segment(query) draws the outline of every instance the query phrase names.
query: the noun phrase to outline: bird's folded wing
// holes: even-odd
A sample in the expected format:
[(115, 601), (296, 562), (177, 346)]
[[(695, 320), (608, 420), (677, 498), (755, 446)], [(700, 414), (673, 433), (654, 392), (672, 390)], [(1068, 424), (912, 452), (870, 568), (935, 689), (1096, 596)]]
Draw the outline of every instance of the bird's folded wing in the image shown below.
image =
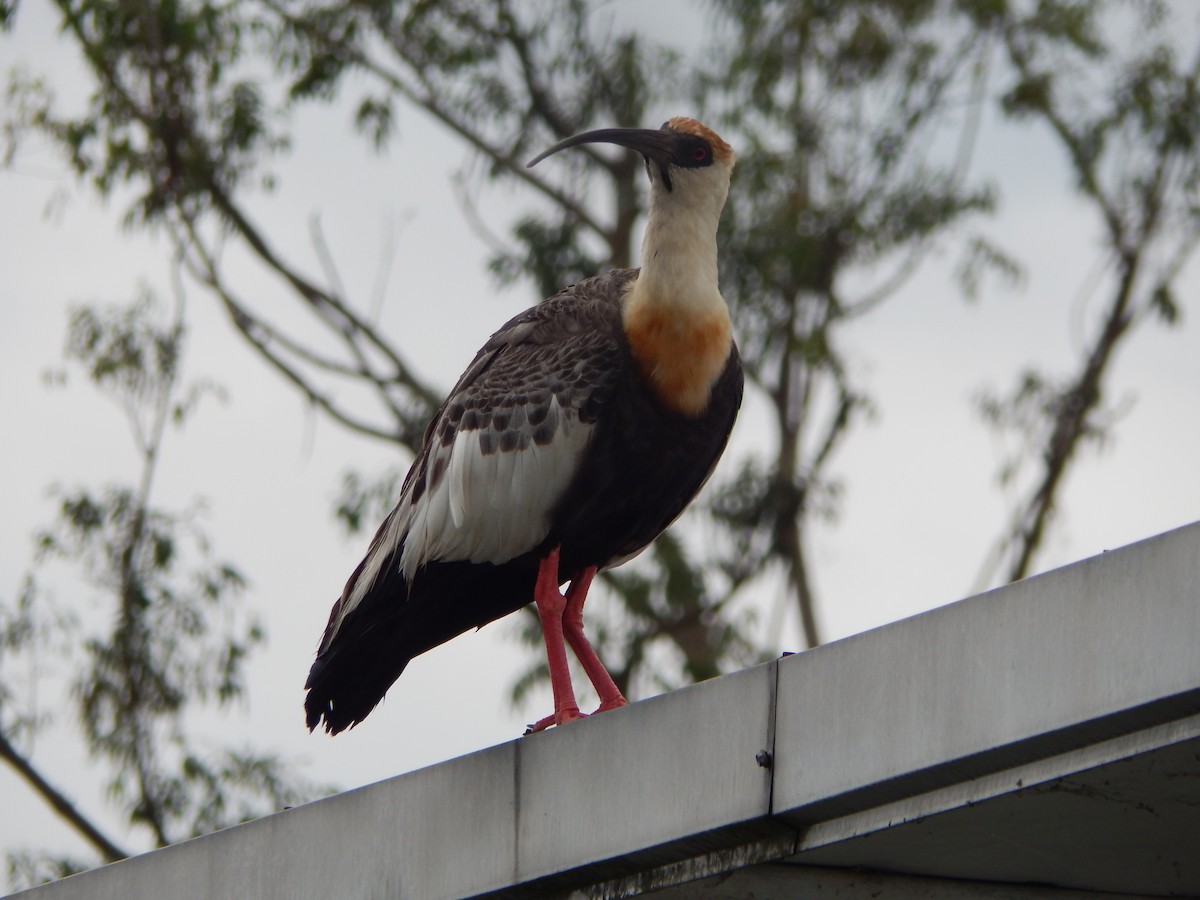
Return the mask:
[(567, 290), (511, 320), (485, 344), (444, 403), (426, 433), (424, 446), (406, 478), (400, 501), (379, 530), (368, 555), (340, 604), (339, 619), (350, 613), (374, 583), (384, 565), (397, 563), (409, 582), (422, 565), (435, 561), (506, 562), (536, 548), (548, 536), (550, 514), (578, 471), (596, 423), (629, 359), (619, 340), (619, 307), (611, 297), (588, 298)]

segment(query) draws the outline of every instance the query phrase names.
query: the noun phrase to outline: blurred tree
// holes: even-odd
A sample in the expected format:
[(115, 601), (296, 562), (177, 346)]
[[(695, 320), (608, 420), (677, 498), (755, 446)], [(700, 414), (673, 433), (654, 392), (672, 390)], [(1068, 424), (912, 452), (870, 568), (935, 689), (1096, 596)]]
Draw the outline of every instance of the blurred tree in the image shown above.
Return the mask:
[[(737, 333), (751, 376), (770, 402), (778, 439), (771, 454), (746, 460), (738, 478), (715, 493), (714, 509), (734, 540), (724, 564), (736, 584), (777, 563), (782, 564), (809, 647), (820, 642), (805, 536), (812, 521), (835, 514), (841, 486), (829, 473), (836, 452), (871, 405), (840, 345), (846, 326), (892, 299), (938, 240), (961, 228), (968, 215), (991, 210), (991, 191), (965, 183), (983, 85), (985, 38), (943, 2), (792, 3), (719, 0), (714, 70), (700, 81), (700, 98), (739, 139), (738, 182), (722, 232), (722, 282), (735, 307)], [(947, 133), (958, 135), (940, 160), (931, 149)], [(990, 260), (1006, 262), (998, 250), (977, 236), (976, 247), (990, 251)]]
[[(90, 589), (88, 600), (62, 612), (32, 575), (12, 606), (0, 603), (0, 756), (108, 862), (128, 854), (54, 787), (39, 762), (37, 735), (48, 724), (69, 727), (66, 717), (39, 708), (39, 686), (47, 677), (66, 680), (86, 752), (103, 765), (108, 795), (132, 825), (146, 830), (157, 847), (280, 809), (310, 796), (312, 789), (299, 783), (277, 757), (237, 747), (203, 749), (188, 727), (188, 716), (209, 707), (224, 708), (245, 692), (244, 662), (264, 633), (237, 601), (244, 579), (234, 566), (213, 559), (195, 509), (174, 513), (153, 505), (153, 490), (168, 424), (184, 425), (203, 395), (217, 390), (206, 382), (185, 385), (180, 378), (184, 335), (181, 303), (171, 321), (161, 323), (151, 297), (147, 294), (129, 308), (79, 308), (71, 315), (66, 354), (100, 392), (117, 403), (127, 419), (136, 445), (140, 474), (137, 484), (55, 491), (59, 508), (56, 522), (36, 535), (41, 568), (56, 560), (76, 569)], [(8, 853), (10, 879), (18, 886), (88, 867), (80, 860), (30, 851)]]
[(980, 583), (990, 583), (998, 570), (1006, 582), (1029, 576), (1057, 507), (1064, 481), (1081, 448), (1110, 440), (1120, 411), (1106, 391), (1119, 350), (1148, 323), (1178, 326), (1182, 312), (1175, 284), (1200, 242), (1200, 46), (1190, 46), (1184, 56), (1164, 2), (1118, 5), (1118, 21), (1103, 3), (1045, 2), (996, 16), (980, 3), (979, 22), (997, 35), (1008, 67), (1000, 104), (1007, 115), (1047, 126), (1068, 160), (1075, 188), (1098, 218), (1099, 260), (1086, 288), (1088, 332), (1074, 369), (1054, 376), (1026, 367), (1007, 396), (985, 391), (979, 398), (984, 420), (1012, 442), (1013, 451), (1000, 468), (1000, 483), (1015, 487), (1019, 498), (981, 573)]

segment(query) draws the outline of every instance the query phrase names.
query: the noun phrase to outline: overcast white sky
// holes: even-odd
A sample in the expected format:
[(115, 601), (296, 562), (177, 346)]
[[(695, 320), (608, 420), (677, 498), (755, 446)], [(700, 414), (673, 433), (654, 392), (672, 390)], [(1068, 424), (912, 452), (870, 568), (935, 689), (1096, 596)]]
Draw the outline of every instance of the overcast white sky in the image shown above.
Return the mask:
[[(1006, 387), (1021, 363), (1041, 363), (1062, 372), (1078, 355), (1099, 298), (1080, 290), (1096, 263), (1097, 233), (1090, 213), (1072, 197), (1059, 154), (1039, 132), (1001, 127), (989, 113), (974, 170), (1003, 184), (1002, 210), (985, 230), (1027, 266), (1026, 287), (1017, 291), (990, 290), (973, 306), (960, 300), (949, 276), (956, 256), (936, 254), (896, 300), (856, 329), (850, 350), (881, 411), (875, 423), (859, 429), (837, 462), (848, 489), (838, 522), (819, 531), (812, 545), (822, 628), (832, 640), (965, 597), (1008, 507), (994, 486), (997, 451), (969, 401), (983, 385)], [(157, 502), (175, 508), (206, 497), (215, 550), (250, 575), (247, 603), (265, 620), (271, 642), (253, 661), (249, 703), (229, 717), (211, 718), (211, 741), (266, 745), (301, 760), (309, 778), (350, 788), (514, 738), (550, 706), (547, 693), (528, 709), (511, 710), (506, 696), (513, 673), (524, 664), (510, 623), (498, 623), (416, 660), (365, 725), (333, 740), (303, 730), (301, 687), (329, 607), (366, 543), (342, 539), (329, 515), (338, 475), (348, 467), (370, 471), (396, 462), (392, 448), (354, 439), (320, 418), (251, 355), (199, 289), (189, 289), (189, 375), (212, 378), (232, 389), (228, 405), (208, 404), (165, 451)], [(6, 433), (0, 479), (0, 596), (12, 598), (32, 560), (32, 531), (53, 517), (47, 486), (97, 485), (132, 477), (134, 458), (122, 418), (77, 378), (68, 390), (46, 390), (40, 374), (60, 363), (67, 307), (82, 302), (124, 303), (142, 281), (170, 297), (165, 243), (119, 231), (120, 209), (80, 196), (67, 169), (47, 148), (30, 144), (0, 177), (0, 415)], [(412, 112), (402, 115), (399, 138), (384, 156), (371, 155), (351, 133), (345, 108), (306, 112), (293, 155), (279, 167), (282, 189), (251, 207), (264, 230), (316, 274), (306, 223), (317, 212), (350, 296), (370, 297), (381, 256), (395, 252), (384, 310), (422, 373), (448, 386), (493, 327), (536, 299), (524, 288), (498, 294), (483, 268), (488, 248), (466, 227), (450, 181), (465, 156), (436, 126)], [(1064, 509), (1039, 568), (1045, 570), (1200, 519), (1199, 333), (1190, 318), (1199, 281), (1194, 264), (1179, 286), (1186, 327), (1146, 329), (1121, 355), (1109, 390), (1130, 402), (1113, 444), (1101, 454), (1090, 451), (1068, 480)], [(79, 96), (79, 74), (44, 5), (26, 2), (17, 36), (0, 42), (0, 60), (46, 72), (65, 97)], [(8, 770), (0, 767), (0, 847), (79, 847)], [(44, 772), (123, 842), (134, 844), (103, 799), (92, 764), (50, 731), (35, 750)], [(59, 602), (95, 608), (86, 587), (59, 575), (48, 582)], [(737, 430), (735, 447), (755, 444), (758, 425), (752, 403)], [(681, 36), (679, 24), (666, 17), (641, 23), (649, 37)], [(483, 215), (502, 223), (512, 200), (499, 191), (484, 202)], [(788, 615), (778, 650), (798, 647), (797, 623)], [(656, 110), (650, 125), (685, 110)], [(395, 233), (390, 251), (380, 235)], [(61, 701), (43, 695), (47, 710)]]

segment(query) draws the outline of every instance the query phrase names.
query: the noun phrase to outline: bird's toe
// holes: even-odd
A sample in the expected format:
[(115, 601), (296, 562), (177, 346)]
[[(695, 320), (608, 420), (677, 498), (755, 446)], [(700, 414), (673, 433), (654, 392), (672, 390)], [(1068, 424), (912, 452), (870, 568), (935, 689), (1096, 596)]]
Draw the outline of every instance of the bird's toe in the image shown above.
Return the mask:
[(587, 717), (587, 714), (581, 712), (578, 707), (557, 710), (554, 714), (547, 716), (528, 726), (524, 734), (525, 736), (545, 730), (551, 726), (556, 726)]
[(592, 715), (602, 712), (626, 706), (628, 705), (628, 701), (622, 696), (619, 695), (611, 700), (606, 700), (602, 702)]

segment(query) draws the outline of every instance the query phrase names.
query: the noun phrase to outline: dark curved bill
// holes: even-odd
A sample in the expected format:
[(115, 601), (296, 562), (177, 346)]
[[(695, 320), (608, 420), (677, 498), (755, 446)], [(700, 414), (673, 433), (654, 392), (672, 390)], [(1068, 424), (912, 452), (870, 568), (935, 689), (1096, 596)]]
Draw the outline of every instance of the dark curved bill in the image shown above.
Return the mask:
[(532, 167), (547, 157), (565, 149), (587, 143), (605, 142), (629, 148), (647, 157), (663, 162), (670, 162), (671, 156), (673, 135), (666, 130), (614, 128), (606, 128), (582, 133), (565, 139), (537, 156), (527, 163), (527, 167)]

